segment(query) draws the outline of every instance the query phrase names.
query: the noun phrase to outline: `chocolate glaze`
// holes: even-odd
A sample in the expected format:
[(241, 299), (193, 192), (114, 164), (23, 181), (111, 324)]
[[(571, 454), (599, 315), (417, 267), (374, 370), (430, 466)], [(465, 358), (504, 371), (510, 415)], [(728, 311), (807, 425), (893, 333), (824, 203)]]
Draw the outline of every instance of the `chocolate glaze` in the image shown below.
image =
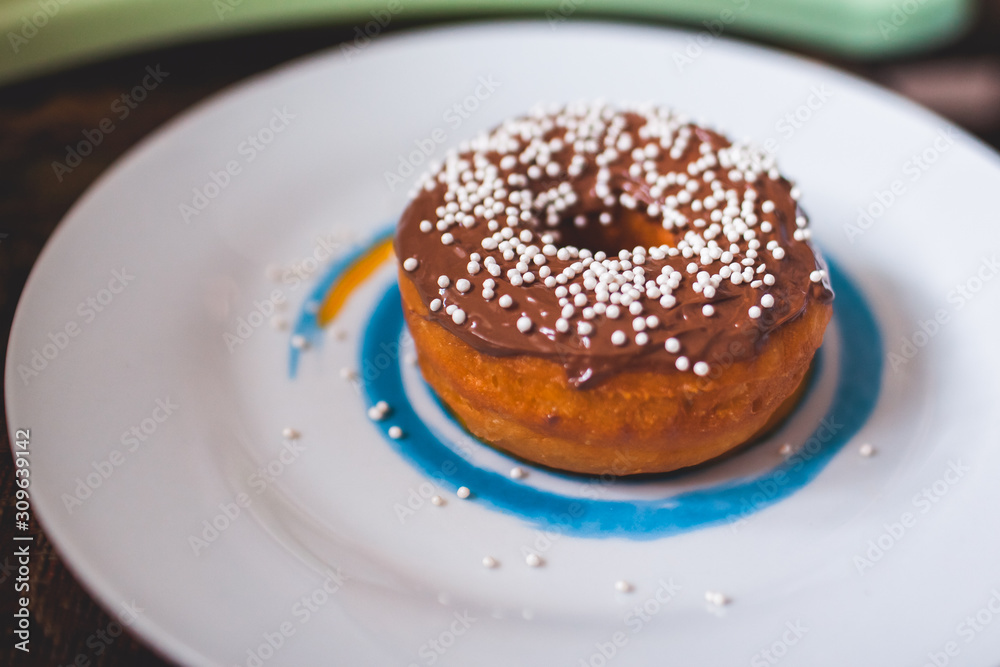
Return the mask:
[[(626, 307), (615, 321), (599, 314), (590, 321), (594, 330), (587, 336), (578, 335), (575, 325), (566, 333), (557, 332), (554, 325), (562, 310), (553, 289), (537, 281), (515, 287), (509, 284), (506, 271), (518, 260), (505, 261), (497, 250), (486, 251), (481, 244), (488, 222), (479, 215), (471, 228), (456, 224), (448, 230), (455, 238), (451, 245), (442, 244), (440, 230), (420, 231), (421, 220), (437, 221), (436, 209), (444, 203), (445, 184), (435, 179), (417, 191), (399, 221), (394, 243), (398, 260), (416, 257), (420, 268), (404, 275), (412, 280), (424, 305), (439, 297), (445, 306), (456, 303), (468, 316), (463, 324), (455, 324), (443, 308), (427, 316), (480, 352), (492, 355), (531, 355), (556, 361), (566, 369), (568, 382), (579, 387), (593, 386), (621, 370), (638, 369), (677, 374), (675, 355), (663, 347), (667, 338), (676, 337), (690, 362), (707, 361), (711, 377), (732, 363), (757, 355), (771, 333), (800, 316), (810, 302), (829, 303), (834, 296), (825, 272), (821, 282), (811, 282), (810, 273), (826, 266), (808, 241), (795, 241), (796, 217), (802, 215), (787, 179), (764, 176), (752, 182), (731, 179), (727, 169), (716, 168), (716, 179), (742, 196), (749, 187), (756, 191), (755, 214), (773, 225), (770, 233), (754, 227), (761, 246), (759, 260), (776, 279), (772, 286), (735, 285), (723, 279), (712, 299), (690, 289), (695, 277), (684, 269), (693, 260), (674, 255), (657, 260), (647, 256), (643, 265), (648, 276), (657, 276), (665, 264), (684, 274), (679, 287), (673, 291), (678, 303), (669, 309), (642, 295), (643, 316), (657, 315), (660, 325), (647, 331), (648, 345), (633, 342), (632, 319)], [(668, 231), (644, 210), (654, 200), (647, 181), (628, 175), (629, 157), (625, 153), (609, 164), (611, 192), (632, 194), (640, 204), (634, 211), (617, 203), (609, 207), (595, 194), (597, 167), (591, 155), (581, 174), (568, 177), (565, 168), (555, 177), (544, 175), (523, 186), (538, 194), (568, 179), (578, 199), (563, 211), (557, 227), (548, 227), (543, 216), (520, 224), (539, 233), (553, 232), (556, 245), (572, 245), (616, 256), (618, 249), (674, 243), (689, 230), (702, 231), (689, 225)], [(676, 160), (664, 149), (655, 159), (659, 173), (681, 172), (699, 156), (699, 142), (707, 142), (717, 151), (732, 144), (716, 132), (690, 124), (694, 137)], [(504, 272), (495, 278), (485, 271), (470, 276), (466, 266), (471, 253), (494, 256)], [(507, 293), (515, 299), (513, 307), (505, 309), (481, 295), (484, 280), (493, 278), (497, 297)], [(765, 293), (773, 296), (776, 304), (754, 320), (747, 313)], [(647, 120), (640, 115), (625, 111), (626, 130), (634, 134)], [(566, 167), (574, 151), (568, 145), (552, 154), (552, 160)], [(579, 260), (549, 257), (553, 275)], [(763, 248), (774, 239), (787, 253), (777, 261)], [(611, 332), (623, 329), (630, 337), (623, 347), (611, 343)], [(524, 314), (535, 323), (530, 333), (521, 333), (515, 323)], [(690, 221), (708, 214), (693, 211), (690, 203), (676, 206)], [(525, 173), (528, 166), (520, 163), (499, 171), (505, 182), (510, 173)], [(701, 181), (693, 199), (703, 199), (712, 193), (708, 183)], [(473, 287), (463, 295), (454, 287), (456, 279), (467, 278)], [(495, 151), (479, 153), (498, 167), (503, 156)], [(614, 218), (609, 226), (598, 223), (598, 215), (607, 210)], [(760, 205), (769, 199), (776, 206), (772, 214), (763, 215)], [(450, 276), (452, 285), (443, 289), (436, 283), (440, 275)], [(548, 130), (547, 139), (566, 134), (558, 125)], [(702, 306), (710, 303), (716, 310), (712, 317), (702, 315)], [(586, 216), (587, 224), (582, 229), (573, 223), (578, 215)], [(721, 265), (717, 262), (703, 269), (716, 274)], [(471, 159), (475, 151), (468, 149), (458, 155)], [(678, 193), (683, 188), (673, 184), (666, 193)], [(733, 261), (740, 262), (746, 255), (738, 252)], [(623, 231), (621, 220), (632, 220)], [(570, 283), (583, 281), (579, 274)]]

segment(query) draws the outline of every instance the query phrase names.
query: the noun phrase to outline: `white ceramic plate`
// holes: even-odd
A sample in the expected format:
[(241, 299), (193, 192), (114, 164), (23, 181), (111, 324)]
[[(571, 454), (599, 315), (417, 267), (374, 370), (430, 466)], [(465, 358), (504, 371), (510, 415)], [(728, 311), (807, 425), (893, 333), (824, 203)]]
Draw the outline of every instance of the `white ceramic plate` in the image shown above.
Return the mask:
[[(160, 651), (181, 663), (223, 665), (754, 665), (937, 664), (996, 665), (1000, 655), (1000, 572), (998, 407), (996, 209), (1000, 164), (993, 153), (940, 119), (868, 84), (799, 59), (702, 35), (616, 25), (515, 23), (454, 27), (393, 37), (347, 55), (335, 50), (247, 82), (170, 123), (110, 170), (67, 216), (36, 265), (19, 306), (8, 354), (6, 393), (11, 429), (31, 428), (33, 506), (71, 568), (109, 610), (133, 601), (143, 610), (130, 626)], [(429, 396), (404, 350), (396, 354), (391, 263), (384, 263), (352, 291), (341, 314), (289, 372), (291, 332), (271, 328), (274, 314), (308, 333), (309, 301), (327, 277), (392, 225), (419, 170), (406, 167), (537, 103), (596, 98), (666, 103), (777, 151), (784, 171), (799, 181), (818, 241), (840, 275), (837, 306), (813, 389), (791, 420), (763, 442), (713, 467), (660, 479), (622, 482), (575, 479), (531, 469), (522, 481), (506, 478), (513, 462), (464, 436)], [(383, 392), (396, 402), (388, 420), (373, 424), (364, 412)], [(732, 601), (722, 608), (705, 603), (705, 591), (720, 591)], [(474, 495), (462, 502), (453, 491), (467, 479)], [(407, 430), (399, 442), (384, 435), (394, 422)], [(343, 367), (363, 373), (362, 383), (341, 378)], [(786, 462), (778, 450), (787, 441), (798, 452)], [(525, 565), (531, 551), (544, 559), (542, 568)], [(426, 500), (434, 492), (448, 499), (440, 508)], [(860, 456), (862, 443), (875, 445), (875, 457)], [(289, 446), (285, 426), (302, 433)]]

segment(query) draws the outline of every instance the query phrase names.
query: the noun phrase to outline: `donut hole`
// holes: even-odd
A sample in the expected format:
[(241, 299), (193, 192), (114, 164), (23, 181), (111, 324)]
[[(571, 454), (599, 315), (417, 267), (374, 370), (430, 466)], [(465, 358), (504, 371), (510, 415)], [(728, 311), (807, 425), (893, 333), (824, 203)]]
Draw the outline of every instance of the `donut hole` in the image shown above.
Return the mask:
[(663, 229), (662, 222), (642, 213), (618, 207), (612, 213), (612, 221), (607, 224), (599, 223), (597, 214), (587, 216), (587, 223), (579, 227), (572, 218), (561, 222), (552, 232), (558, 246), (572, 246), (594, 252), (602, 251), (609, 256), (617, 257), (621, 250), (631, 250), (638, 246), (645, 248), (664, 245), (675, 246), (681, 237), (673, 230)]

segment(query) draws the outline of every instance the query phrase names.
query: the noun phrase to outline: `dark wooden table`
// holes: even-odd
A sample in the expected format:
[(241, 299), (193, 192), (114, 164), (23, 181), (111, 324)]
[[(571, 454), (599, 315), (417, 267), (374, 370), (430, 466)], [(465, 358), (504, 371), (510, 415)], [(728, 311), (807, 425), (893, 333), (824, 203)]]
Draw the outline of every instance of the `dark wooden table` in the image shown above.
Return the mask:
[[(342, 26), (285, 32), (188, 45), (127, 56), (0, 89), (0, 330), (3, 334), (2, 358), (6, 360), (6, 344), (15, 307), (29, 272), (45, 242), (68, 209), (111, 163), (157, 126), (221, 88), (290, 59), (338, 44), (352, 36), (352, 27)], [(15, 650), (14, 625), (16, 563), (13, 554), (15, 476), (11, 457), (5, 453), (0, 455), (0, 611), (4, 642), (0, 649), (0, 665), (170, 665), (118, 626), (79, 584), (34, 520), (29, 530), (36, 538), (30, 576), (32, 622), (31, 655)], [(879, 63), (829, 61), (910, 96), (934, 108), (996, 147), (1000, 145), (1000, 0), (981, 4), (981, 15), (972, 31), (959, 41), (931, 53)], [(136, 85), (146, 67), (158, 65), (171, 74), (76, 167), (67, 172), (53, 170), (52, 162), (65, 162), (67, 146), (81, 141), (83, 131), (96, 129), (118, 96)], [(7, 424), (1, 411), (0, 448), (9, 453), (8, 430), (31, 425)], [(415, 27), (393, 24), (393, 30)]]

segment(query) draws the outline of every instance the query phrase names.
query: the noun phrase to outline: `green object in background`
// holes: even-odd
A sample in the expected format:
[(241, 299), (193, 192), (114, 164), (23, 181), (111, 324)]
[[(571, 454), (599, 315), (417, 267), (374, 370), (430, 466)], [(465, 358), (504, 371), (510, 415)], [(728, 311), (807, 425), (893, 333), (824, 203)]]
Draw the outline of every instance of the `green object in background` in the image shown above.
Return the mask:
[(852, 58), (877, 58), (929, 48), (957, 35), (970, 21), (972, 9), (970, 0), (437, 0), (0, 0), (0, 23), (6, 44), (0, 47), (0, 84), (128, 52), (180, 43), (282, 28), (316, 26), (326, 23), (355, 24), (362, 30), (376, 20), (476, 17), (485, 13), (533, 14), (553, 22), (594, 16), (677, 21), (711, 36), (731, 31)]

